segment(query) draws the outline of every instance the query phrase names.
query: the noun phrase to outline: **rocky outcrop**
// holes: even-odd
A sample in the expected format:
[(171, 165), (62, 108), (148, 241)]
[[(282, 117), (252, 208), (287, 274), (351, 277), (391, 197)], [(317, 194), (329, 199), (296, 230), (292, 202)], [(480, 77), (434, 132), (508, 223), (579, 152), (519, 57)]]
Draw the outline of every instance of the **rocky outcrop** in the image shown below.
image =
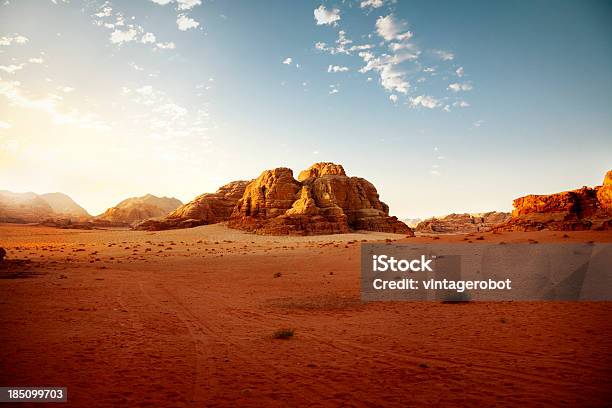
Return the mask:
[(564, 230), (612, 230), (612, 174), (610, 170), (605, 176), (603, 185), (592, 188), (588, 187), (547, 195), (530, 195), (515, 199), (513, 203), (514, 208), (511, 220), (495, 229), (510, 231)]
[(157, 197), (148, 193), (146, 196), (129, 198), (121, 202), (116, 206), (110, 208), (93, 220), (94, 225), (99, 226), (129, 226), (140, 222), (149, 218), (159, 217), (167, 214), (174, 210), (182, 204), (181, 201), (175, 198), (161, 197)]
[(416, 226), (415, 231), (423, 233), (446, 233), (457, 234), (466, 233), (485, 232), (490, 230), (496, 226), (507, 222), (510, 218), (510, 213), (492, 211), (491, 212), (472, 214), (467, 213), (461, 214), (452, 214), (442, 217), (433, 217), (421, 222)]
[(145, 220), (135, 225), (133, 229), (146, 230), (160, 230), (186, 228), (191, 228), (196, 226), (216, 223), (228, 220), (237, 202), (243, 195), (249, 181), (235, 181), (221, 187), (214, 193), (206, 193), (199, 196), (190, 202), (179, 207), (164, 217)]
[(317, 163), (299, 174), (298, 180), (293, 179), (293, 171), (285, 167), (265, 171), (256, 179), (249, 183), (242, 197), (238, 202), (229, 220), (229, 227), (270, 235), (303, 235), (344, 233), (356, 230), (364, 230), (399, 233), (413, 235), (412, 230), (395, 217), (389, 217), (389, 207), (379, 200), (379, 196), (374, 186), (363, 178), (347, 176), (342, 166), (331, 163)]

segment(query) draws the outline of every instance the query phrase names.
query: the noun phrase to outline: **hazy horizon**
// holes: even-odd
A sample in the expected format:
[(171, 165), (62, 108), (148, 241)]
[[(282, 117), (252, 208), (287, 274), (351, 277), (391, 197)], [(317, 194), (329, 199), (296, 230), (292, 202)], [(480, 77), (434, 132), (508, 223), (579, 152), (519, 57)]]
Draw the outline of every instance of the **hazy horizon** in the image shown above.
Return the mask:
[(255, 178), (265, 169), (289, 166), (295, 175), (315, 162), (330, 161), (344, 165), (348, 175), (362, 177), (373, 183), (392, 214), (401, 218), (422, 218), (453, 213), (511, 210), (513, 199), (528, 194), (545, 194), (600, 184), (612, 161), (612, 5), (605, 1), (469, 2), (398, 2), (387, 0), (270, 2), (177, 0), (103, 1), (6, 1), (0, 8), (0, 189), (34, 193), (64, 192), (95, 216), (127, 198), (149, 194), (179, 198), (183, 203), (233, 180)]

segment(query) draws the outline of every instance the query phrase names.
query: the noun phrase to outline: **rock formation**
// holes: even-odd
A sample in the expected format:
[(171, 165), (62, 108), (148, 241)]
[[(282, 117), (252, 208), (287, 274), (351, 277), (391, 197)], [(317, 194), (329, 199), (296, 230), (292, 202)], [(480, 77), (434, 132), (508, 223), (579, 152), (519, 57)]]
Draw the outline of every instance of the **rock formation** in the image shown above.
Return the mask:
[(117, 206), (109, 208), (102, 214), (96, 217), (93, 221), (94, 225), (101, 226), (128, 226), (142, 221), (149, 218), (164, 216), (183, 204), (177, 198), (157, 197), (148, 193), (146, 196), (129, 198), (120, 202)]
[(547, 195), (530, 195), (515, 199), (513, 203), (514, 208), (511, 220), (495, 229), (510, 231), (565, 230), (608, 230), (612, 229), (612, 171), (608, 171), (604, 179), (603, 185), (592, 188), (588, 187)]
[(243, 194), (249, 181), (235, 181), (221, 187), (214, 193), (206, 193), (199, 196), (190, 202), (179, 207), (164, 217), (145, 220), (135, 225), (134, 228), (141, 230), (160, 230), (184, 228), (188, 228), (225, 221), (229, 218), (236, 204)]
[(379, 196), (374, 186), (365, 179), (347, 176), (342, 166), (331, 163), (317, 163), (299, 174), (298, 180), (293, 179), (293, 171), (285, 167), (264, 171), (259, 177), (248, 184), (242, 197), (238, 202), (229, 220), (229, 227), (255, 232), (260, 234), (281, 235), (289, 234), (298, 235), (345, 233), (354, 230), (364, 230), (399, 233), (413, 235), (412, 230), (395, 217), (389, 217), (389, 207), (379, 200)]
[(452, 214), (442, 217), (433, 217), (420, 222), (416, 227), (415, 231), (425, 233), (464, 233), (485, 232), (500, 224), (507, 222), (510, 218), (510, 213), (492, 211), (484, 213), (470, 214), (466, 213), (462, 214)]

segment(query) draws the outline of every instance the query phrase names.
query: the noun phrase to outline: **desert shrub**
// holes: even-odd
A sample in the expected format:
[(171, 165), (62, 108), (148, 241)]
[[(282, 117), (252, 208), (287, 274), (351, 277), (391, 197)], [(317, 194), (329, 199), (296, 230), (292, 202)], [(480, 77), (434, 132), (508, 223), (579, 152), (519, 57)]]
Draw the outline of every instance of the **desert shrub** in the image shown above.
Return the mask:
[(279, 329), (274, 332), (273, 337), (275, 339), (288, 339), (294, 336), (294, 331), (295, 330), (286, 328), (284, 329)]

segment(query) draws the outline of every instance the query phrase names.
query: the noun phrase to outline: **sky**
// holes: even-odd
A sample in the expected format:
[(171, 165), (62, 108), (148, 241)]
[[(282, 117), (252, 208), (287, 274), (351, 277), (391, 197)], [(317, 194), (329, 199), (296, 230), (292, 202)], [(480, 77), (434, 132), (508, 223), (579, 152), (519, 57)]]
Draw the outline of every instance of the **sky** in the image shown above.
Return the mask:
[(322, 1), (118, 0), (0, 0), (0, 153), (0, 188), (18, 192), (65, 192), (94, 215), (128, 197), (150, 194), (176, 197), (186, 202), (233, 180), (256, 178), (263, 170), (288, 166), (296, 174), (317, 161), (342, 163), (348, 174), (371, 180), (392, 214), (403, 218), (512, 209), (512, 199), (528, 194), (545, 194), (602, 183), (604, 173), (612, 168), (612, 7), (611, 1), (433, 1), (354, 0)]

